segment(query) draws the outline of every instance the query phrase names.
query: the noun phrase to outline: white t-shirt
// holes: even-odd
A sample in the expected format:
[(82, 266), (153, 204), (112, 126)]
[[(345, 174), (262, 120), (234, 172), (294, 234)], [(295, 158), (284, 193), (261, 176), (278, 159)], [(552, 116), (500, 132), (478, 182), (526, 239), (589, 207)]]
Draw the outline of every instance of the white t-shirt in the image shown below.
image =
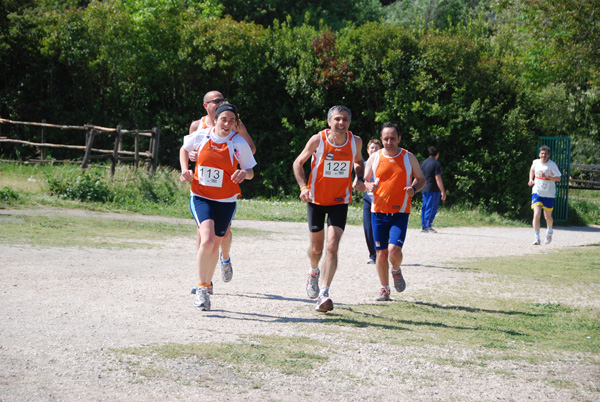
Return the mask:
[(556, 198), (556, 182), (549, 180), (546, 178), (542, 179), (539, 173), (544, 173), (544, 177), (560, 177), (561, 173), (556, 163), (551, 160), (544, 164), (539, 158), (533, 161), (531, 169), (534, 170), (535, 174), (534, 184), (532, 188), (532, 193), (541, 197)]
[(187, 152), (197, 151), (199, 147), (204, 145), (206, 141), (210, 138), (213, 142), (221, 144), (231, 140), (233, 145), (235, 158), (237, 159), (241, 169), (249, 169), (254, 167), (257, 163), (253, 155), (250, 147), (245, 139), (233, 131), (226, 137), (221, 137), (216, 135), (212, 127), (211, 128), (199, 129), (191, 134), (184, 136), (183, 141), (183, 147)]

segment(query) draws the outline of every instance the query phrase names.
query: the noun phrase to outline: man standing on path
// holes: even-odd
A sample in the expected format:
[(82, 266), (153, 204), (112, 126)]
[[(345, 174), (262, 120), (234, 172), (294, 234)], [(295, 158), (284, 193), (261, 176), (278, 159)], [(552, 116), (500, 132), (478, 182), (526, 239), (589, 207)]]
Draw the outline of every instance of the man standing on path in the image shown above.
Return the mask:
[(439, 152), (435, 145), (428, 148), (429, 158), (422, 162), (420, 166), (427, 183), (423, 191), (423, 203), (421, 213), (421, 232), (428, 233), (438, 233), (432, 226), (441, 200), (445, 202), (446, 194), (442, 177), (442, 167), (438, 160)]
[(381, 134), (383, 149), (371, 155), (367, 162), (365, 172), (365, 186), (367, 190), (373, 192), (372, 213), (372, 221), (376, 251), (377, 249), (376, 265), (381, 285), (380, 293), (376, 301), (390, 301), (389, 270), (390, 265), (395, 288), (399, 292), (405, 291), (406, 285), (400, 267), (403, 258), (402, 249), (405, 240), (412, 198), (421, 189), (425, 186), (426, 180), (415, 156), (406, 150), (399, 147), (400, 138), (398, 128), (395, 124), (389, 122), (384, 124)]
[(532, 189), (532, 196), (531, 207), (533, 211), (533, 220), (532, 224), (535, 234), (533, 245), (540, 245), (540, 231), (541, 211), (543, 210), (547, 225), (545, 244), (549, 244), (552, 240), (553, 228), (552, 230), (553, 222), (552, 213), (556, 195), (556, 187), (555, 182), (561, 182), (561, 173), (556, 163), (550, 160), (550, 148), (544, 144), (539, 150), (539, 159), (534, 160), (529, 172), (529, 180), (528, 184)]
[[(189, 129), (189, 136), (199, 130), (210, 128), (215, 126), (215, 113), (217, 108), (226, 101), (221, 92), (214, 90), (206, 93), (203, 99), (203, 106), (207, 114), (200, 119), (192, 122)], [(233, 270), (230, 258), (230, 253), (232, 241), (232, 234), (229, 227), (221, 243), (221, 252), (219, 257), (221, 269), (221, 274), (223, 282), (229, 282), (232, 278), (233, 274)], [(241, 120), (238, 120), (234, 131), (239, 135), (246, 140), (253, 154), (257, 151), (254, 143)], [(194, 163), (197, 158), (197, 152), (192, 150), (189, 154), (189, 159)], [(201, 241), (200, 233), (198, 230), (197, 239), (197, 247), (200, 247)]]
[[(361, 152), (362, 140), (348, 131), (351, 120), (351, 111), (347, 107), (339, 105), (329, 109), (327, 119), (330, 129), (326, 129), (312, 136), (293, 164), (294, 175), (300, 188), (300, 199), (307, 204), (307, 211), (310, 236), (310, 245), (308, 251), (311, 266), (306, 287), (307, 294), (312, 299), (318, 298), (315, 310), (325, 312), (333, 310), (333, 303), (329, 297), (329, 288), (337, 268), (339, 243), (346, 225), (348, 205), (352, 200), (352, 188), (364, 192), (364, 163)], [(319, 265), (323, 252), (325, 238), (324, 224), (327, 214), (327, 234), (326, 253), (322, 266), (321, 288), (319, 288), (319, 280), (321, 272)], [(311, 167), (309, 179), (307, 182), (303, 165), (311, 157)], [(352, 178), (352, 169), (355, 173), (354, 182)]]

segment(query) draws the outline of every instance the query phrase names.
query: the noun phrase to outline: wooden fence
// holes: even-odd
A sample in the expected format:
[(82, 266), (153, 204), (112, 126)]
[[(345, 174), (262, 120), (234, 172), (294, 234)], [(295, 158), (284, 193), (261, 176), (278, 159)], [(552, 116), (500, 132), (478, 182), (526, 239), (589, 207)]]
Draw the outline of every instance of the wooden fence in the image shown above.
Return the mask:
[(589, 189), (600, 190), (600, 165), (580, 165), (572, 164), (571, 167), (571, 176), (569, 179), (569, 187), (577, 189)]
[[(77, 126), (48, 124), (44, 120), (43, 123), (16, 121), (0, 118), (0, 124), (8, 124), (41, 127), (41, 142), (34, 142), (4, 137), (0, 136), (0, 143), (8, 143), (28, 145), (37, 147), (40, 151), (40, 159), (30, 159), (29, 162), (36, 163), (61, 162), (66, 161), (46, 160), (46, 148), (72, 149), (85, 151), (81, 164), (82, 169), (86, 169), (92, 160), (105, 159), (111, 159), (110, 177), (114, 175), (115, 165), (121, 161), (133, 161), (137, 169), (140, 161), (148, 162), (147, 166), (150, 173), (154, 174), (157, 167), (160, 132), (159, 128), (155, 127), (151, 130), (125, 130), (118, 126), (114, 128), (109, 128), (91, 125)], [(55, 128), (63, 130), (80, 130), (86, 132), (85, 145), (54, 144), (46, 142), (48, 128)], [(115, 134), (114, 149), (104, 149), (94, 148), (94, 141), (97, 136)], [(122, 150), (123, 138), (128, 135), (135, 135), (134, 151)], [(140, 151), (140, 137), (150, 137), (148, 151)]]

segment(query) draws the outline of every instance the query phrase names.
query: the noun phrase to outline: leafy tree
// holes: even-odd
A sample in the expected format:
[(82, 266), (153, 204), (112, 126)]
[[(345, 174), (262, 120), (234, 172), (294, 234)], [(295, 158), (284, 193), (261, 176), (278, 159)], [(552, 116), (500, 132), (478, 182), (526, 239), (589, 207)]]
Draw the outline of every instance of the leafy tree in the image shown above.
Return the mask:
[(406, 26), (415, 25), (422, 27), (430, 27), (440, 29), (446, 29), (461, 24), (466, 24), (469, 20), (490, 15), (490, 1), (482, 0), (397, 0), (384, 7), (384, 13), (386, 22), (394, 24), (398, 24)]
[(370, 21), (380, 20), (382, 7), (378, 0), (339, 0), (334, 2), (321, 0), (317, 1), (303, 0), (249, 0), (245, 1), (229, 0), (221, 0), (224, 7), (224, 14), (230, 14), (234, 20), (239, 21), (253, 22), (267, 27), (272, 25), (275, 20), (282, 22), (286, 21), (295, 26), (305, 23), (312, 26), (319, 26), (320, 22), (337, 30), (343, 27), (349, 22), (360, 24)]

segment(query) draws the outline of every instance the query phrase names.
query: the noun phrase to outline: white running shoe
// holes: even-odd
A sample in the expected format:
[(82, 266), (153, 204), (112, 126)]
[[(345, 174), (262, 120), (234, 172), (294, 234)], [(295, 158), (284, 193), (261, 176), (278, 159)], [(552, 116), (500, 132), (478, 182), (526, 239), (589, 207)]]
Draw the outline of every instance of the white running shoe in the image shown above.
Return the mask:
[[(212, 280), (211, 282), (211, 286), (208, 290), (208, 294), (211, 295), (213, 294), (213, 290), (214, 286)], [(191, 290), (191, 294), (196, 294), (197, 288), (195, 287), (194, 286)]]
[(549, 232), (549, 234), (547, 231), (545, 238), (545, 244), (550, 244), (552, 240), (552, 236), (553, 232)]
[(539, 239), (535, 239), (532, 244), (533, 245), (540, 245), (540, 241)]
[(210, 298), (210, 297), (208, 293), (208, 289), (204, 286), (197, 288), (196, 293), (196, 295), (194, 301), (194, 306), (203, 311), (209, 311), (211, 307)]
[(231, 259), (229, 262), (225, 263), (223, 262), (222, 257), (222, 253), (220, 253), (219, 257), (221, 268), (221, 274), (223, 282), (227, 282), (231, 281), (233, 274), (233, 270), (231, 262)]
[(310, 299), (316, 299), (319, 295), (319, 285), (318, 285), (320, 274), (320, 270), (318, 270), (316, 274), (308, 274), (308, 277), (306, 286), (306, 290), (307, 294)]

